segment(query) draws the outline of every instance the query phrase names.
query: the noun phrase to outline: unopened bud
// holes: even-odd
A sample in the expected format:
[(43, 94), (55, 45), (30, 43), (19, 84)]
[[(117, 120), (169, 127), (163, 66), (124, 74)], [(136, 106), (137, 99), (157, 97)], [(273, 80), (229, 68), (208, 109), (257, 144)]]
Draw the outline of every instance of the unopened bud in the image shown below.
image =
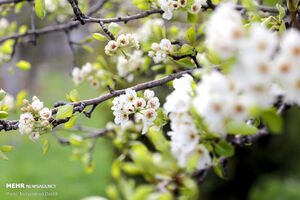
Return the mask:
[(47, 127), (49, 125), (49, 121), (47, 120), (43, 120), (41, 123), (41, 124), (43, 127)]
[(27, 105), (29, 102), (27, 99), (23, 99), (23, 105)]
[(27, 108), (26, 107), (22, 107), (21, 110), (23, 112), (27, 112)]
[(34, 96), (32, 97), (32, 101), (40, 100), (37, 98), (39, 97)]

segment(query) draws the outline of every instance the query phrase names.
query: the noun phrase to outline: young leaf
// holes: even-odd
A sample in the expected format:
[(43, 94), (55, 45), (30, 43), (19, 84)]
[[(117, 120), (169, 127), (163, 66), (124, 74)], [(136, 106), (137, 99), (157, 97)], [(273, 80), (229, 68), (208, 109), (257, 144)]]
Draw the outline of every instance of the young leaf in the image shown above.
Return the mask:
[(92, 34), (95, 39), (100, 41), (104, 41), (108, 39), (103, 35), (99, 33), (94, 33)]
[(0, 119), (3, 119), (7, 117), (8, 115), (8, 113), (4, 111), (0, 111)]
[(190, 69), (195, 68), (195, 64), (191, 61), (192, 60), (188, 58), (185, 58), (181, 59), (177, 61), (175, 61), (176, 63), (182, 66)]
[(190, 23), (196, 23), (198, 19), (198, 15), (194, 14), (192, 14), (188, 12), (187, 17), (187, 21)]
[(42, 19), (44, 18), (46, 14), (45, 5), (45, 0), (36, 0), (35, 5), (35, 11), (38, 17)]
[(283, 125), (283, 121), (281, 116), (278, 114), (277, 113), (275, 109), (270, 109), (262, 111), (261, 116), (264, 123), (268, 126), (269, 130), (273, 133), (278, 133), (282, 132)]
[(83, 140), (81, 136), (75, 135), (71, 135), (69, 138), (70, 144), (71, 144), (75, 146), (81, 146), (83, 142)]
[(193, 54), (194, 52), (194, 48), (191, 46), (187, 44), (185, 44), (180, 48), (179, 52), (182, 54), (186, 54), (185, 55), (189, 54)]
[(219, 177), (223, 179), (225, 178), (223, 174), (223, 169), (220, 163), (219, 162), (218, 158), (214, 157), (213, 160), (213, 168), (215, 172)]
[(7, 145), (3, 145), (1, 148), (1, 151), (4, 152), (9, 152), (14, 150), (14, 146)]
[(187, 38), (191, 44), (194, 44), (196, 37), (196, 31), (195, 26), (193, 26), (187, 31), (186, 36)]
[(48, 150), (49, 152), (50, 144), (48, 139), (44, 141), (43, 146), (43, 155), (47, 154)]
[(234, 155), (235, 151), (234, 147), (230, 144), (224, 140), (221, 140), (216, 144), (215, 149), (216, 153), (221, 156), (226, 157), (230, 157)]
[(17, 96), (16, 100), (17, 98), (16, 103), (17, 107), (21, 107), (23, 103), (23, 99), (25, 99), (26, 98), (28, 94), (27, 91), (24, 90), (20, 91), (17, 95)]
[(120, 25), (119, 25), (116, 23), (110, 23), (108, 27), (108, 29), (113, 35), (117, 35), (121, 29)]
[(65, 129), (69, 129), (73, 127), (77, 120), (79, 116), (77, 115), (73, 116), (72, 116), (69, 121), (65, 124)]
[(0, 89), (0, 101), (2, 101), (6, 95), (6, 92), (4, 90)]
[(68, 105), (60, 106), (58, 109), (57, 115), (56, 117), (57, 119), (61, 119), (69, 117), (71, 117), (73, 113), (73, 107), (75, 106), (71, 105), (67, 104)]
[(22, 70), (26, 71), (30, 69), (31, 68), (31, 64), (29, 62), (22, 60), (20, 61), (15, 65)]
[(228, 133), (236, 135), (251, 135), (257, 133), (259, 130), (255, 126), (244, 123), (246, 122), (230, 121), (231, 122), (227, 123), (226, 128)]

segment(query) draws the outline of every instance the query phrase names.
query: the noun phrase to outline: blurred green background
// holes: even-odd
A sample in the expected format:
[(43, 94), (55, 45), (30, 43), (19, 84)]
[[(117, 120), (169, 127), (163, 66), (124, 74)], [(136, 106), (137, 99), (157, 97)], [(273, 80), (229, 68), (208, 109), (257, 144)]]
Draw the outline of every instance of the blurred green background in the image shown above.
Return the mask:
[[(70, 160), (74, 147), (69, 145), (67, 146), (60, 145), (54, 136), (50, 134), (45, 135), (36, 143), (32, 142), (27, 136), (21, 136), (17, 131), (5, 133), (1, 131), (0, 144), (7, 144), (15, 146), (15, 150), (7, 154), (9, 158), (9, 161), (0, 160), (0, 199), (6, 200), (43, 199), (80, 199), (87, 196), (105, 196), (105, 187), (111, 182), (110, 171), (110, 167), (115, 155), (110, 140), (98, 138), (94, 153), (95, 171), (90, 174), (85, 173), (84, 166), (80, 160), (75, 162)], [(62, 73), (54, 72), (44, 73), (44, 75), (40, 76), (38, 82), (40, 83), (36, 94), (47, 106), (51, 107), (58, 99), (65, 100), (65, 94), (68, 93), (73, 86), (70, 77), (66, 78), (67, 74)], [(18, 192), (22, 189), (5, 189), (6, 183), (44, 184), (52, 184), (56, 185), (56, 189), (27, 189), (22, 191), (27, 192), (58, 192), (58, 196), (50, 197), (21, 197), (7, 196), (5, 192)], [(92, 119), (80, 118), (78, 122), (91, 127), (99, 128), (104, 127), (109, 117), (112, 117), (110, 112), (105, 110), (107, 106), (100, 105), (94, 113)], [(80, 95), (84, 98), (95, 97), (95, 90), (91, 90), (89, 85), (83, 85), (78, 88)], [(43, 141), (48, 138), (51, 146), (49, 152), (45, 155), (42, 154)], [(11, 116), (12, 119), (17, 116)]]

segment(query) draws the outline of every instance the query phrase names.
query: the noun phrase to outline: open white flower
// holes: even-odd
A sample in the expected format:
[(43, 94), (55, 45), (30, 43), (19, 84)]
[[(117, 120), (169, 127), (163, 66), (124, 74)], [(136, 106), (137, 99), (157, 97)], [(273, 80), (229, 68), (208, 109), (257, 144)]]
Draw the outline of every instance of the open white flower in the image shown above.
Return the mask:
[(50, 119), (52, 115), (52, 111), (48, 108), (47, 109), (46, 107), (42, 109), (39, 113), (41, 118), (46, 120)]
[(122, 34), (118, 36), (117, 41), (118, 45), (121, 47), (127, 46), (129, 43), (130, 42), (128, 37), (126, 35)]
[(146, 100), (148, 100), (154, 97), (155, 94), (154, 91), (148, 89), (144, 91), (144, 96)]
[(41, 102), (41, 101), (37, 99), (38, 100), (34, 100), (32, 103), (32, 107), (34, 111), (38, 111), (42, 110), (42, 109), (44, 106), (43, 102)]
[(27, 113), (21, 114), (19, 124), (23, 124), (27, 125), (32, 124), (33, 121), (34, 123), (34, 118), (32, 114), (28, 112)]
[(147, 104), (147, 108), (149, 108), (158, 109), (160, 105), (159, 99), (156, 97), (154, 97), (150, 99), (149, 100)]
[(129, 88), (127, 90), (126, 88), (125, 94), (126, 96), (126, 100), (129, 102), (134, 103), (135, 99), (136, 101), (137, 96), (136, 92), (134, 92), (136, 91), (130, 88)]
[(162, 49), (164, 51), (171, 51), (172, 47), (172, 46), (171, 42), (167, 39), (162, 39), (159, 45), (160, 49)]
[(128, 121), (129, 120), (129, 116), (128, 113), (124, 112), (126, 111), (121, 110), (117, 110), (112, 113), (115, 115), (115, 120), (114, 120), (116, 124), (122, 124)]
[(40, 135), (39, 132), (32, 132), (29, 136), (30, 139), (35, 142), (39, 139), (40, 139)]
[(141, 109), (145, 107), (146, 105), (146, 101), (142, 98), (137, 98), (134, 103), (134, 107), (137, 109)]
[(156, 119), (157, 115), (157, 113), (155, 109), (151, 108), (148, 109), (140, 111), (142, 112), (140, 113), (142, 113), (144, 117), (143, 119), (145, 119), (142, 121), (147, 122), (152, 122)]

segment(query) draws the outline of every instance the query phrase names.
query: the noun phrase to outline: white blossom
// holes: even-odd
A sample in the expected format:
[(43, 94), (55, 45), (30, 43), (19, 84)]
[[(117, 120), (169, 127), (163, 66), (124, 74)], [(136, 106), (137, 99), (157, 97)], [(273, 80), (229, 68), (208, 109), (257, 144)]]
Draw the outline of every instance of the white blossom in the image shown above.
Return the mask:
[(171, 51), (172, 46), (171, 42), (167, 39), (162, 39), (159, 45), (160, 49), (167, 52), (167, 51)]
[(135, 102), (134, 103), (134, 107), (137, 109), (141, 109), (145, 107), (146, 105), (146, 101), (142, 98), (136, 98)]
[(236, 51), (244, 31), (241, 15), (234, 9), (234, 5), (230, 3), (225, 3), (217, 7), (216, 11), (213, 12), (207, 25), (206, 24), (205, 33), (206, 37), (205, 42), (208, 48), (212, 49), (223, 59), (227, 59), (233, 56)]
[(46, 120), (50, 119), (52, 115), (52, 111), (48, 108), (44, 107), (39, 113), (41, 118)]
[(38, 111), (42, 110), (42, 109), (44, 105), (42, 101), (41, 103), (41, 101), (37, 99), (38, 100), (34, 100), (32, 103), (32, 107), (34, 111)]
[(128, 36), (127, 36), (123, 34), (122, 34), (118, 36), (117, 41), (117, 42), (120, 47), (124, 47), (128, 45), (129, 44), (129, 40)]
[(154, 97), (155, 95), (154, 91), (148, 89), (144, 91), (144, 96), (146, 100), (148, 100)]
[(19, 122), (19, 124), (32, 125), (33, 121), (34, 123), (34, 118), (32, 114), (28, 112), (27, 113), (21, 114)]
[(29, 136), (30, 139), (34, 142), (36, 142), (39, 138), (40, 140), (40, 136), (39, 132), (32, 132)]

